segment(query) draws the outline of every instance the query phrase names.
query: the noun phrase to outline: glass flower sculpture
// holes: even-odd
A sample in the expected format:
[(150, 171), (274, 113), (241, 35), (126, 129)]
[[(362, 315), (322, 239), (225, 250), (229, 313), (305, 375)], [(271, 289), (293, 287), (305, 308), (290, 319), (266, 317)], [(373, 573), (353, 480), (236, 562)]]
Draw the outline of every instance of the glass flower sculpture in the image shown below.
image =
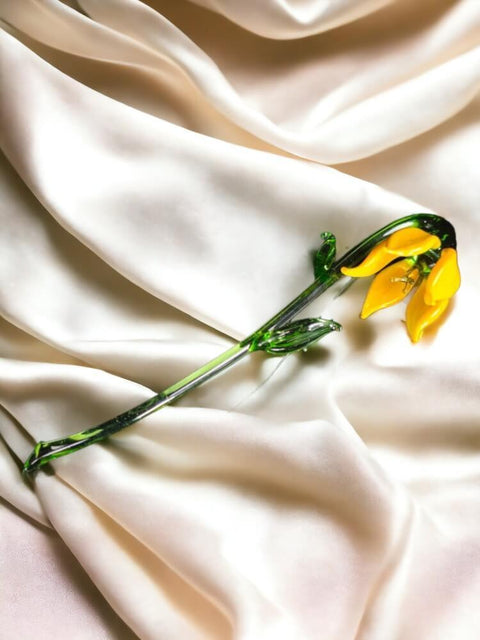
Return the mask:
[(129, 410), (99, 425), (56, 440), (38, 442), (24, 464), (24, 473), (28, 475), (55, 459), (101, 441), (178, 399), (194, 388), (216, 376), (250, 353), (260, 351), (275, 356), (282, 356), (300, 350), (306, 350), (323, 337), (342, 328), (336, 321), (320, 318), (293, 319), (309, 304), (344, 276), (357, 277), (375, 276), (366, 297), (361, 314), (364, 319), (377, 311), (401, 301), (415, 289), (406, 311), (407, 332), (414, 343), (421, 339), (425, 329), (440, 319), (460, 284), (460, 275), (457, 262), (455, 230), (449, 221), (435, 214), (413, 214), (394, 221), (370, 235), (340, 258), (336, 260), (336, 238), (331, 232), (322, 233), (323, 243), (315, 253), (313, 263), (314, 281), (279, 312), (254, 332), (211, 361), (161, 392)]
[(376, 274), (367, 294), (361, 313), (361, 318), (365, 319), (378, 310), (394, 305), (408, 296), (415, 286), (416, 290), (407, 307), (406, 316), (406, 325), (408, 334), (414, 344), (420, 340), (425, 329), (437, 321), (445, 312), (451, 299), (460, 286), (460, 274), (458, 266), (456, 249), (449, 246), (442, 248), (441, 238), (418, 228), (408, 227), (395, 232), (375, 247), (357, 267), (341, 267), (341, 273), (351, 277), (364, 277)]

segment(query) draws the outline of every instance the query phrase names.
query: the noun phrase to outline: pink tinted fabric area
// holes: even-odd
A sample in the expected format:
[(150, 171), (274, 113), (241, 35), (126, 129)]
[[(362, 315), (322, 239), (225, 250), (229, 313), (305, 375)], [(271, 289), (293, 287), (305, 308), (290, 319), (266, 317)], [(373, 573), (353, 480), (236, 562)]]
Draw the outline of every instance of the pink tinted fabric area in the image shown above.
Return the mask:
[[(0, 605), (1, 637), (133, 640), (478, 640), (480, 632), (479, 348), (479, 168), (480, 4), (474, 0), (345, 0), (238, 2), (226, 0), (5, 0), (0, 7), (1, 228), (0, 241), (0, 467), (2, 570), (6, 587)], [(279, 361), (256, 355), (215, 381), (109, 440), (52, 463), (53, 474), (39, 473), (29, 486), (18, 470), (36, 440), (56, 438), (102, 422), (168, 386), (255, 329), (313, 280), (309, 254), (325, 230), (336, 233), (340, 253), (392, 219), (419, 211), (434, 211), (449, 219), (457, 229), (463, 283), (445, 323), (414, 347), (405, 333), (401, 304), (361, 322), (358, 317), (367, 283), (358, 282), (341, 297), (319, 300), (311, 314), (336, 318), (345, 328), (308, 351)]]

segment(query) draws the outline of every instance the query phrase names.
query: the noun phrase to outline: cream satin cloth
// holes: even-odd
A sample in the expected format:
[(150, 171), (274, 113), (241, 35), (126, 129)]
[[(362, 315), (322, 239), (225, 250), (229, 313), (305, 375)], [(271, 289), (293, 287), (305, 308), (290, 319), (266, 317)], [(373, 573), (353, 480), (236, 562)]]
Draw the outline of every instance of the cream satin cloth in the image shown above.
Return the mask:
[[(480, 2), (476, 0), (241, 0), (71, 0), (3, 0), (1, 4), (1, 146), (0, 399), (1, 575), (0, 626), (2, 639), (226, 640), (477, 640), (480, 636), (480, 341), (480, 251), (479, 170)], [(134, 405), (193, 370), (257, 327), (313, 280), (309, 254), (324, 229), (338, 234), (339, 253), (398, 216), (431, 209), (450, 219), (457, 229), (463, 284), (446, 322), (422, 344), (411, 346), (403, 326), (404, 303), (364, 321), (357, 319), (367, 284), (360, 281), (338, 299), (319, 300), (308, 312), (335, 318), (345, 327), (311, 350), (279, 361), (258, 354), (217, 380), (107, 441), (54, 462), (54, 476), (39, 472), (32, 489), (23, 483), (18, 469), (37, 439), (50, 439), (94, 425)]]

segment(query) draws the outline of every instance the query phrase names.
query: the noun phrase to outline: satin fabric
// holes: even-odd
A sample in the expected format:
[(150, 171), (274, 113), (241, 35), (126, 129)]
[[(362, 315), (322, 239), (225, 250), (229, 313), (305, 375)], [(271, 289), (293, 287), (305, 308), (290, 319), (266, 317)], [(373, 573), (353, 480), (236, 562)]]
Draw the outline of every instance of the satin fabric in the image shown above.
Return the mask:
[[(279, 2), (88, 0), (7, 0), (0, 5), (2, 194), (0, 320), (0, 472), (4, 595), (0, 607), (4, 637), (214, 640), (478, 639), (480, 631), (477, 602), (480, 596), (479, 387), (478, 183), (480, 49), (478, 1), (412, 1)], [(341, 321), (344, 329), (308, 352), (277, 360), (259, 354), (175, 404), (100, 444), (54, 462), (54, 475), (39, 473), (31, 487), (23, 482), (18, 467), (37, 440), (59, 437), (96, 424), (144, 400), (213, 357), (258, 326), (312, 281), (310, 254), (325, 229), (337, 234), (340, 253), (392, 219), (417, 211), (437, 211), (456, 226), (463, 283), (445, 323), (416, 347), (405, 336), (403, 303), (364, 321), (357, 319), (367, 284), (360, 281), (339, 297), (320, 299), (308, 311)]]

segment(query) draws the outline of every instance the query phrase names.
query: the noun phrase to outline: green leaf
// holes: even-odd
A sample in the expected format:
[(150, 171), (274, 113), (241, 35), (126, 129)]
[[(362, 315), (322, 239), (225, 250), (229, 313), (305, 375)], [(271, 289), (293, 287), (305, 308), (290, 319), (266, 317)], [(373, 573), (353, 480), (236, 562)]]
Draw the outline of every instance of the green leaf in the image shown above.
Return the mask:
[(341, 325), (332, 320), (325, 319), (321, 318), (308, 318), (295, 321), (283, 327), (267, 331), (257, 337), (252, 343), (250, 351), (263, 351), (271, 355), (276, 355), (280, 356), (297, 351), (306, 349), (326, 335), (334, 331), (340, 331)]

